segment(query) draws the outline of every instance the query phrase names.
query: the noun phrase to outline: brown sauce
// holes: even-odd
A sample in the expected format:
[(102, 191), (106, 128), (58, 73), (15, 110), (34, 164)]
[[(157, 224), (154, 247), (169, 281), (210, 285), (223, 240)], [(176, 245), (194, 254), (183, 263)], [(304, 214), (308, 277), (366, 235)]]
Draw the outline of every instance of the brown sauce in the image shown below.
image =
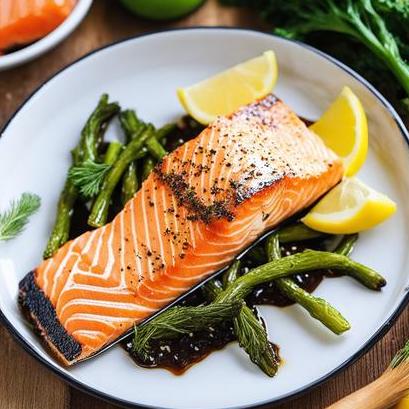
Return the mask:
[[(147, 368), (159, 368), (166, 369), (177, 375), (181, 375), (192, 366), (206, 358), (210, 353), (221, 349), (231, 342), (236, 340), (231, 322), (226, 322), (219, 326), (211, 327), (207, 330), (183, 336), (177, 339), (152, 342), (149, 355), (144, 359), (139, 356), (132, 351), (132, 339), (124, 343), (124, 347), (130, 354), (135, 363), (139, 366)], [(246, 301), (249, 306), (253, 307), (260, 321), (265, 325), (262, 317), (258, 315), (256, 305), (271, 305), (283, 307), (295, 304), (291, 300), (281, 294), (273, 283), (269, 283), (257, 287), (249, 296)], [(315, 290), (328, 272), (314, 272), (294, 275), (293, 278), (298, 285), (310, 293)], [(321, 240), (312, 240), (301, 244), (288, 244), (282, 247), (282, 255), (285, 256), (303, 251), (307, 248), (319, 250), (327, 249), (325, 243)], [(244, 261), (242, 269), (248, 269), (266, 262), (266, 256), (262, 247), (258, 245)], [(182, 301), (181, 305), (200, 305), (206, 301), (200, 288)], [(279, 346), (270, 343), (278, 356)]]
[(207, 330), (189, 334), (173, 340), (157, 341), (152, 342), (149, 355), (144, 359), (132, 352), (132, 341), (125, 343), (125, 347), (137, 365), (148, 368), (161, 368), (166, 369), (177, 375), (181, 375), (188, 369), (195, 364), (206, 358), (211, 352), (222, 349), (226, 345), (235, 339), (232, 323), (228, 321), (221, 326), (209, 327)]
[[(295, 304), (294, 302), (280, 292), (273, 281), (259, 286), (250, 294), (246, 301), (251, 305), (273, 305), (279, 307), (284, 307)], [(314, 271), (316, 272), (310, 273), (297, 274), (291, 277), (299, 286), (308, 292), (313, 292), (320, 284), (327, 272)], [(299, 243), (287, 244), (281, 248), (282, 257), (304, 251), (305, 249), (326, 250), (321, 240), (312, 240), (308, 242)], [(267, 259), (262, 262), (267, 262)]]

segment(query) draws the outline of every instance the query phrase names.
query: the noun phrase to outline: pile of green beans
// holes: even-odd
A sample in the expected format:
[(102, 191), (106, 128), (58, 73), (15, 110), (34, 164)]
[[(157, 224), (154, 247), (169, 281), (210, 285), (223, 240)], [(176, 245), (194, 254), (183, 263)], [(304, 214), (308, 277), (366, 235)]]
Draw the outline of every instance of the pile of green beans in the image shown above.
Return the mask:
[[(88, 119), (82, 131), (79, 143), (72, 151), (72, 167), (81, 170), (84, 165), (95, 163), (103, 163), (107, 165), (99, 191), (95, 197), (89, 198), (81, 197), (79, 186), (72, 181), (73, 176), (67, 178), (57, 206), (57, 212), (53, 229), (44, 252), (44, 258), (51, 257), (69, 239), (71, 222), (77, 200), (89, 202), (91, 210), (88, 219), (88, 226), (93, 227), (100, 227), (106, 224), (116, 199), (115, 192), (119, 186), (121, 190), (121, 200), (122, 206), (133, 197), (158, 161), (162, 159), (167, 153), (163, 145), (166, 141), (167, 136), (176, 129), (176, 124), (167, 124), (161, 128), (157, 129), (151, 124), (143, 122), (132, 109), (122, 111), (117, 103), (109, 103), (107, 94), (103, 94), (100, 99), (97, 106)], [(124, 145), (117, 140), (110, 143), (104, 155), (104, 146), (103, 139), (104, 133), (109, 123), (117, 115), (124, 135)]]
[[(331, 239), (332, 242), (338, 238), (312, 230), (300, 223), (295, 223), (274, 232), (245, 256), (243, 260), (256, 260), (256, 266), (250, 269), (241, 269), (241, 261), (235, 260), (222, 276), (207, 282), (201, 289), (207, 301), (206, 305), (229, 305), (234, 302), (242, 302), (241, 310), (231, 317), (235, 335), (239, 344), (246, 352), (251, 360), (266, 374), (271, 377), (276, 374), (281, 360), (269, 341), (267, 331), (260, 319), (254, 305), (247, 305), (246, 300), (248, 295), (260, 285), (273, 282), (278, 291), (305, 310), (314, 318), (335, 334), (340, 335), (350, 329), (351, 325), (338, 310), (324, 299), (317, 297), (301, 288), (292, 278), (293, 275), (306, 273), (313, 274), (320, 271), (338, 271), (353, 278), (371, 290), (380, 290), (386, 283), (385, 279), (374, 270), (350, 259), (350, 255), (358, 238), (357, 234), (342, 236), (333, 252), (312, 250), (308, 249), (298, 253), (282, 257), (281, 244), (302, 242), (307, 247), (311, 240)], [(154, 319), (143, 325), (145, 333), (154, 332), (156, 323)], [(183, 322), (190, 322), (189, 317), (185, 316), (183, 320), (179, 317), (180, 327), (175, 326), (174, 330), (183, 334), (185, 330)], [(141, 343), (135, 334), (133, 353), (139, 354)], [(189, 314), (190, 309), (173, 309), (171, 315)], [(149, 348), (149, 337), (144, 337), (144, 352)], [(206, 328), (197, 328), (198, 332)]]

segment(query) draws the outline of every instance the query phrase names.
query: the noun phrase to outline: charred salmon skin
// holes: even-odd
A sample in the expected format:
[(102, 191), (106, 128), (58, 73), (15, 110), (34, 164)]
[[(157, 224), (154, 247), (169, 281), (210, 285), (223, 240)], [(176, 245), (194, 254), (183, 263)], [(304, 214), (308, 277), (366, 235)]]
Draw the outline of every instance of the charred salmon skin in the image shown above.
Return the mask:
[(60, 360), (68, 366), (89, 357), (117, 339), (133, 326), (150, 316), (232, 261), (234, 257), (266, 231), (313, 203), (341, 180), (343, 173), (342, 162), (282, 101), (271, 95), (226, 117), (220, 117), (198, 136), (165, 157), (146, 180), (139, 191), (110, 223), (99, 229), (86, 233), (67, 243), (51, 258), (43, 262), (20, 282), (20, 305), (37, 328), (45, 341)]

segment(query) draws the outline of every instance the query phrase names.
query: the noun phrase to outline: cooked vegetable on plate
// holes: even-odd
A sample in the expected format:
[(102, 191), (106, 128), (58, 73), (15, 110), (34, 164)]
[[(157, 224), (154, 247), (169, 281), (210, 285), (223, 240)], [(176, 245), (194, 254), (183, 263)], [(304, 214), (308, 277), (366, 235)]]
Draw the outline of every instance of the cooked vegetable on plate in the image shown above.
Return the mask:
[[(45, 260), (20, 281), (19, 304), (55, 356), (67, 366), (91, 358), (120, 340), (139, 366), (164, 367), (179, 373), (230, 341), (237, 340), (253, 362), (270, 377), (276, 374), (281, 361), (278, 347), (269, 340), (263, 319), (257, 309), (258, 304), (286, 305), (295, 302), (336, 335), (344, 334), (352, 325), (335, 306), (311, 293), (325, 277), (349, 276), (370, 290), (379, 291), (387, 282), (378, 272), (349, 258), (358, 238), (357, 233), (375, 226), (394, 213), (396, 206), (390, 199), (353, 178), (365, 160), (368, 138), (365, 113), (358, 99), (348, 87), (321, 118), (310, 127), (284, 102), (271, 93), (277, 78), (277, 67), (274, 52), (268, 52), (190, 87), (178, 90), (179, 99), (191, 116), (161, 127), (146, 122), (130, 109), (123, 110), (104, 95), (84, 127), (78, 145), (72, 152), (72, 164), (57, 207), (56, 222), (44, 255)], [(117, 115), (124, 135), (120, 141), (103, 141), (104, 131)], [(80, 234), (72, 234), (79, 204), (89, 210)], [(344, 127), (334, 138), (334, 118), (343, 121)]]

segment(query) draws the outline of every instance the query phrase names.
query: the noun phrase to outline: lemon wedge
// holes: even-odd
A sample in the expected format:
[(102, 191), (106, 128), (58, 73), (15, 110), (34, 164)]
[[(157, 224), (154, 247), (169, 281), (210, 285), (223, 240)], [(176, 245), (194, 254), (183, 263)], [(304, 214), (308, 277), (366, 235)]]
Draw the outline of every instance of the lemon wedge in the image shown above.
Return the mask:
[(396, 405), (395, 409), (409, 409), (409, 396), (406, 396), (406, 397), (399, 401), (400, 402)]
[(343, 159), (346, 177), (355, 175), (365, 161), (368, 148), (368, 128), (366, 115), (362, 105), (358, 98), (349, 87), (344, 87), (340, 94), (337, 98), (324, 113), (319, 120), (309, 128), (320, 136), (328, 147), (330, 148)]
[(212, 77), (186, 88), (181, 88), (177, 90), (177, 94), (182, 105), (189, 114), (198, 121), (203, 124), (208, 124), (214, 121), (217, 116), (229, 114), (237, 110), (240, 106), (245, 105), (257, 99), (265, 96), (271, 92), (277, 80), (278, 72), (277, 64), (275, 55), (273, 51), (266, 51), (261, 56), (254, 58), (235, 66)]
[(304, 224), (313, 229), (318, 231), (335, 234), (346, 234), (355, 233), (372, 228), (390, 217), (396, 210), (396, 205), (393, 201), (383, 194), (378, 192), (364, 184), (356, 178), (346, 178), (322, 198), (319, 202), (302, 220)]

